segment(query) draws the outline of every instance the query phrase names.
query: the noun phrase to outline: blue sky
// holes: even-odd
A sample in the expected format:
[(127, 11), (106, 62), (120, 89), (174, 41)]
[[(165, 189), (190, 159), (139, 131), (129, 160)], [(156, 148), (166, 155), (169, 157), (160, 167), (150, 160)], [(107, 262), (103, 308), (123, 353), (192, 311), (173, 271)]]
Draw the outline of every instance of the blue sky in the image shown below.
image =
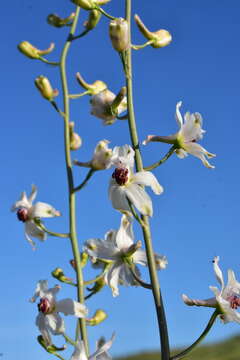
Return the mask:
[[(167, 255), (169, 263), (167, 269), (160, 274), (160, 278), (169, 326), (170, 341), (173, 346), (189, 344), (196, 339), (211, 315), (211, 309), (186, 307), (180, 299), (183, 292), (195, 297), (206, 298), (212, 296), (208, 285), (216, 285), (211, 263), (213, 257), (219, 254), (224, 273), (231, 267), (239, 275), (239, 201), (239, 129), (240, 51), (238, 46), (240, 29), (239, 17), (240, 3), (236, 0), (209, 1), (173, 0), (165, 2), (153, 1), (133, 1), (133, 13), (137, 13), (152, 31), (163, 27), (171, 32), (174, 41), (166, 48), (157, 50), (150, 47), (133, 53), (135, 110), (141, 141), (149, 134), (169, 135), (177, 130), (174, 114), (176, 103), (182, 99), (182, 111), (200, 112), (203, 117), (203, 128), (207, 131), (201, 144), (218, 156), (211, 162), (217, 167), (213, 170), (206, 169), (199, 160), (190, 156), (182, 161), (173, 155), (167, 163), (154, 171), (165, 190), (162, 196), (152, 196), (154, 204), (154, 216), (151, 221), (155, 251)], [(40, 48), (46, 48), (53, 41), (57, 47), (48, 58), (54, 61), (58, 60), (68, 29), (54, 29), (44, 21), (49, 13), (56, 13), (64, 17), (75, 9), (70, 1), (29, 2), (23, 1), (5, 2), (2, 6), (2, 54), (2, 116), (3, 130), (1, 134), (2, 175), (0, 180), (2, 192), (1, 216), (2, 220), (1, 283), (2, 291), (0, 313), (2, 325), (0, 331), (0, 351), (9, 360), (17, 358), (29, 360), (35, 357), (42, 360), (50, 358), (36, 343), (37, 329), (34, 323), (38, 308), (28, 302), (39, 279), (49, 279), (50, 286), (56, 283), (49, 273), (59, 265), (72, 277), (73, 272), (67, 262), (72, 258), (69, 243), (64, 239), (50, 238), (33, 252), (24, 238), (23, 226), (9, 210), (24, 189), (29, 192), (33, 183), (39, 187), (38, 200), (50, 203), (63, 213), (62, 219), (51, 219), (45, 222), (49, 228), (56, 231), (67, 231), (67, 208), (66, 179), (63, 148), (63, 120), (39, 94), (34, 85), (34, 79), (41, 74), (48, 76), (55, 88), (61, 89), (58, 70), (37, 61), (28, 59), (18, 52), (16, 46), (21, 40), (27, 40)], [(119, 298), (113, 298), (108, 287), (89, 301), (90, 314), (100, 307), (107, 311), (109, 318), (102, 325), (89, 329), (92, 351), (96, 339), (104, 334), (108, 339), (115, 330), (117, 335), (112, 351), (113, 355), (158, 348), (158, 336), (151, 294), (146, 289), (121, 287)], [(69, 85), (73, 93), (80, 90), (74, 78), (78, 70), (89, 83), (102, 79), (116, 93), (125, 83), (117, 53), (112, 50), (108, 35), (108, 20), (103, 17), (98, 27), (86, 37), (74, 43), (69, 54), (68, 67)], [(86, 188), (78, 194), (78, 230), (80, 243), (91, 237), (103, 237), (106, 231), (119, 226), (120, 214), (113, 210), (107, 196), (108, 183), (112, 170), (97, 173)], [(83, 147), (72, 156), (82, 161), (89, 161), (98, 140), (109, 139), (112, 146), (129, 144), (127, 123), (120, 121), (109, 127), (102, 126), (101, 121), (90, 114), (89, 101), (88, 97), (72, 101), (71, 114), (77, 130), (83, 139)], [(217, 322), (206, 341), (216, 341), (239, 332), (239, 325)], [(168, 144), (152, 143), (142, 149), (145, 165), (156, 161), (168, 151)], [(104, 8), (115, 16), (123, 16), (124, 1), (113, 0)], [(139, 45), (144, 40), (133, 23), (133, 42)], [(59, 298), (75, 295), (73, 290), (64, 285)], [(76, 168), (75, 173), (77, 183), (82, 181), (86, 171)], [(82, 10), (79, 30), (88, 15)], [(73, 332), (73, 321), (68, 318), (69, 334)], [(94, 274), (89, 266), (85, 275), (87, 279)], [(135, 238), (141, 241), (141, 234), (135, 226)], [(62, 106), (61, 95), (56, 101)], [(56, 342), (62, 344), (60, 337)]]

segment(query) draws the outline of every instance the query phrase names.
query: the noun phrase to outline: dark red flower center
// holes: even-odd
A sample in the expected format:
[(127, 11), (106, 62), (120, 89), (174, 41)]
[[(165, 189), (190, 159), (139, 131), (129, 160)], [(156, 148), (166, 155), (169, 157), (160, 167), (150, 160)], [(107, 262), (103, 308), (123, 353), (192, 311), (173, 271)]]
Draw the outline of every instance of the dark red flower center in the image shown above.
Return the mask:
[(44, 314), (50, 313), (49, 312), (51, 307), (50, 304), (49, 300), (46, 298), (41, 298), (39, 303), (38, 306), (38, 310)]
[(116, 181), (118, 185), (125, 185), (127, 183), (128, 179), (128, 172), (129, 172), (127, 168), (116, 168), (112, 175), (112, 179), (113, 177)]
[(234, 295), (227, 298), (227, 299), (229, 302), (232, 309), (237, 309), (240, 305), (240, 298), (238, 296)]
[(20, 208), (17, 212), (18, 221), (19, 220), (23, 222), (26, 222), (28, 219), (28, 210), (25, 208)]

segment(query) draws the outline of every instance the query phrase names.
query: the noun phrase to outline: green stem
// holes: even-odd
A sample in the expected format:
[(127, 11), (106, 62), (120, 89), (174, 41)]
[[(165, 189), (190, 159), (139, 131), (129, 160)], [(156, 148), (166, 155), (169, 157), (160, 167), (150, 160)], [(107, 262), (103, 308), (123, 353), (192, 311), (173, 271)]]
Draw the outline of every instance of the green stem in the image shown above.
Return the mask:
[(101, 7), (97, 6), (96, 5), (96, 10), (97, 10), (107, 17), (108, 18), (112, 20), (115, 20), (116, 18), (112, 16), (103, 10)]
[(170, 158), (171, 155), (175, 152), (176, 148), (175, 146), (172, 146), (166, 155), (161, 159), (157, 162), (147, 167), (144, 167), (145, 172), (146, 171), (150, 171), (161, 165)]
[(66, 342), (74, 346), (76, 345), (76, 342), (70, 338), (70, 337), (65, 334), (63, 334), (64, 339), (65, 337)]
[(63, 238), (69, 238), (70, 235), (67, 233), (61, 233), (53, 232), (47, 229), (42, 222), (37, 219), (34, 219), (34, 221), (37, 226), (38, 227), (42, 230), (48, 234), (52, 236)]
[(152, 285), (144, 282), (143, 280), (138, 277), (134, 270), (134, 265), (130, 266), (129, 268), (135, 280), (143, 287), (148, 289), (152, 289)]
[(88, 181), (92, 176), (96, 170), (92, 169), (90, 169), (85, 178), (83, 182), (78, 186), (73, 189), (73, 191), (74, 193), (80, 190), (86, 185)]
[(131, 47), (135, 50), (143, 49), (144, 48), (147, 46), (152, 44), (153, 42), (153, 40), (150, 40), (145, 43), (141, 45), (136, 45), (132, 44)]
[(69, 94), (69, 98), (72, 99), (77, 99), (85, 95), (91, 94), (90, 93), (90, 91), (88, 90), (84, 92), (79, 94)]
[(213, 325), (216, 319), (219, 314), (218, 310), (215, 310), (215, 311), (212, 315), (206, 327), (202, 333), (196, 341), (190, 346), (186, 349), (180, 353), (171, 357), (170, 360), (178, 360), (182, 358), (195, 348), (205, 337), (208, 333)]
[(72, 41), (82, 37), (86, 35), (90, 30), (87, 29), (85, 30), (80, 34), (72, 37), (71, 39)]
[(108, 271), (110, 264), (108, 265), (106, 265), (103, 272), (93, 279), (88, 281), (84, 281), (84, 285), (86, 286), (94, 283), (101, 279), (106, 273)]
[(46, 59), (42, 57), (40, 57), (39, 60), (41, 60), (41, 61), (50, 65), (57, 66), (61, 65), (60, 64), (59, 62), (53, 62), (49, 61)]
[[(69, 36), (66, 42), (61, 55), (60, 66), (60, 71), (63, 91), (64, 111), (64, 129), (65, 151), (65, 157), (67, 174), (69, 195), (69, 214), (70, 236), (72, 248), (73, 253), (76, 266), (77, 284), (78, 285), (77, 289), (78, 301), (83, 304), (84, 302), (84, 285), (79, 248), (78, 245), (76, 229), (76, 203), (74, 188), (72, 165), (70, 147), (70, 135), (69, 130), (70, 112), (69, 103), (67, 78), (66, 71), (66, 59), (71, 42), (69, 39), (75, 32), (79, 16), (80, 7), (76, 7), (75, 17), (71, 27)], [(81, 337), (84, 342), (87, 354), (88, 354), (88, 343), (86, 325), (85, 319), (79, 319), (79, 323), (81, 335)]]
[[(145, 243), (148, 262), (149, 271), (156, 310), (159, 328), (161, 347), (162, 360), (169, 360), (170, 354), (167, 325), (164, 308), (160, 290), (155, 261), (151, 238), (151, 233), (148, 218), (147, 216), (141, 216), (144, 226), (142, 226), (142, 230)], [(140, 151), (136, 125), (134, 111), (133, 102), (132, 79), (131, 49), (131, 48), (130, 48), (123, 54), (122, 59), (124, 66), (126, 78), (128, 110), (128, 119), (130, 135), (133, 148), (135, 151), (135, 155), (136, 171), (142, 171), (143, 169), (142, 160)], [(131, 43), (131, 0), (125, 0), (126, 6), (126, 19), (129, 25), (129, 43)]]
[(55, 356), (61, 360), (65, 360), (65, 358), (64, 358), (60, 355), (57, 353), (53, 353)]

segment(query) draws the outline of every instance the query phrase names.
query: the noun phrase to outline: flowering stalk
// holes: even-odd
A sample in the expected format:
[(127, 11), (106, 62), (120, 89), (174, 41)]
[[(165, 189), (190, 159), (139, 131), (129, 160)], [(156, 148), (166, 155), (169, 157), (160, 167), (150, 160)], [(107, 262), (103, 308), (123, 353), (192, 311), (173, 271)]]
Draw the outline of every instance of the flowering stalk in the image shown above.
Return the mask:
[[(74, 35), (79, 17), (80, 7), (77, 6), (75, 15), (70, 31), (69, 35), (62, 52), (60, 62), (60, 71), (63, 91), (64, 111), (64, 129), (65, 151), (65, 157), (67, 173), (68, 182), (69, 198), (69, 210), (70, 238), (75, 262), (77, 279), (77, 285), (78, 301), (84, 305), (84, 285), (79, 248), (78, 245), (76, 229), (76, 214), (75, 205), (76, 201), (75, 197), (71, 155), (70, 148), (70, 139), (69, 124), (70, 116), (69, 97), (67, 80), (66, 71), (66, 59), (71, 42), (71, 37)], [(88, 353), (88, 346), (87, 333), (85, 319), (79, 319), (79, 325), (80, 329), (81, 337), (84, 342), (87, 353)]]
[[(157, 274), (155, 261), (151, 238), (151, 233), (148, 216), (142, 215), (141, 218), (143, 222), (141, 226), (145, 243), (152, 289), (157, 315), (160, 335), (162, 360), (170, 360), (170, 355), (169, 344), (167, 326), (163, 304), (161, 295), (159, 282)], [(143, 167), (141, 155), (139, 147), (139, 143), (135, 119), (133, 103), (132, 80), (131, 47), (122, 54), (122, 60), (125, 72), (127, 92), (128, 114), (128, 122), (132, 145), (135, 152), (135, 159), (136, 169), (138, 172), (143, 170)], [(129, 26), (129, 43), (131, 43), (131, 0), (126, 0), (125, 5), (125, 16)]]

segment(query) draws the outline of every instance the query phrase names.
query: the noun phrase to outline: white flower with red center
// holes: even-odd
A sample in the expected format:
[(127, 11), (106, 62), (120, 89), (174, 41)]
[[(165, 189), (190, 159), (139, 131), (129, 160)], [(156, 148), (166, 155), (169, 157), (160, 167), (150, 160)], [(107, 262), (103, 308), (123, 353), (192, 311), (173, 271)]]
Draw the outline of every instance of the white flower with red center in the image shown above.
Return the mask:
[(213, 168), (215, 167), (208, 162), (207, 158), (212, 158), (216, 156), (216, 155), (209, 152), (204, 148), (200, 145), (195, 142), (200, 140), (205, 132), (202, 128), (202, 117), (200, 113), (195, 113), (191, 114), (190, 112), (185, 113), (183, 121), (183, 119), (179, 109), (181, 108), (182, 102), (178, 102), (176, 106), (176, 120), (179, 126), (180, 130), (176, 134), (168, 136), (163, 136), (149, 135), (143, 142), (144, 146), (149, 142), (162, 142), (171, 144), (175, 145), (176, 149), (175, 152), (179, 158), (185, 158), (188, 154), (198, 157), (207, 168)]
[(221, 320), (225, 323), (233, 321), (240, 323), (240, 313), (236, 311), (240, 305), (240, 283), (236, 280), (234, 272), (230, 268), (228, 271), (228, 283), (225, 285), (222, 272), (218, 264), (219, 260), (219, 257), (215, 257), (213, 261), (213, 266), (216, 277), (221, 287), (220, 291), (217, 287), (211, 286), (210, 285), (210, 289), (215, 293), (215, 297), (208, 299), (204, 300), (194, 299), (189, 298), (187, 295), (183, 294), (182, 296), (183, 300), (187, 305), (192, 306), (200, 306), (211, 307), (219, 309), (220, 314), (219, 316)]
[(131, 212), (128, 200), (132, 203), (141, 214), (145, 215), (152, 216), (153, 212), (151, 199), (142, 186), (150, 186), (154, 193), (159, 195), (163, 192), (163, 188), (158, 182), (155, 176), (150, 171), (142, 171), (134, 173), (133, 169), (134, 165), (134, 151), (128, 144), (120, 147), (116, 147), (113, 149), (112, 164), (116, 166), (116, 168), (112, 175), (109, 187), (109, 197), (114, 208), (122, 212)]
[(64, 320), (60, 317), (59, 312), (61, 312), (65, 315), (74, 315), (79, 318), (83, 318), (87, 316), (88, 311), (85, 305), (75, 301), (69, 298), (58, 301), (56, 299), (56, 295), (60, 289), (60, 285), (57, 285), (53, 288), (48, 289), (48, 282), (45, 280), (40, 280), (37, 284), (35, 292), (33, 296), (29, 301), (34, 302), (40, 297), (40, 302), (38, 303), (38, 307), (39, 313), (36, 318), (36, 324), (43, 337), (46, 346), (52, 345), (51, 334), (56, 335), (60, 335), (65, 333), (65, 329)]
[(97, 350), (93, 354), (88, 357), (86, 353), (85, 347), (83, 341), (78, 341), (75, 347), (75, 349), (70, 360), (111, 360), (112, 358), (108, 353), (108, 351), (111, 347), (115, 337), (114, 333), (111, 338), (111, 339), (106, 342), (104, 337), (101, 337), (97, 342)]
[[(121, 224), (118, 230), (112, 230), (106, 233), (105, 240), (99, 239), (90, 239), (85, 242), (84, 251), (88, 253), (94, 263), (98, 260), (108, 262), (111, 264), (108, 268), (105, 274), (105, 283), (110, 286), (114, 297), (119, 295), (118, 284), (129, 286), (132, 285), (138, 285), (130, 269), (132, 265), (134, 268), (134, 272), (140, 277), (140, 273), (136, 265), (136, 263), (147, 267), (147, 259), (145, 251), (141, 249), (141, 242), (134, 243), (134, 238), (131, 221), (126, 215), (122, 215)], [(167, 260), (165, 256), (155, 254), (155, 259), (156, 265), (159, 270), (165, 268), (167, 264)]]
[(46, 240), (46, 234), (42, 229), (38, 228), (34, 221), (35, 218), (43, 218), (56, 217), (62, 214), (49, 204), (41, 202), (38, 202), (33, 205), (33, 201), (35, 200), (37, 194), (37, 190), (36, 186), (32, 185), (32, 190), (30, 195), (28, 198), (25, 192), (22, 193), (20, 199), (14, 203), (11, 209), (12, 211), (16, 211), (19, 220), (25, 223), (25, 236), (28, 242), (32, 245), (33, 249), (35, 249), (35, 243), (32, 239), (32, 237), (36, 238), (42, 241)]

